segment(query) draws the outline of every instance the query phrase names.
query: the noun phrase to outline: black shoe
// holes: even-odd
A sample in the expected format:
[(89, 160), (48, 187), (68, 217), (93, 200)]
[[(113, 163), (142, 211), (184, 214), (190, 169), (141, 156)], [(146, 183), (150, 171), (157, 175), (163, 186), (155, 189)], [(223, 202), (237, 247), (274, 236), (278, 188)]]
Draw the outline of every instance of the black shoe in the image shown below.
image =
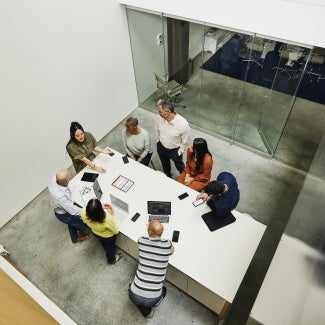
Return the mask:
[(154, 314), (154, 308), (151, 308), (151, 310), (149, 314), (145, 315), (143, 316), (147, 318), (152, 318)]
[(165, 297), (167, 292), (167, 289), (164, 285), (162, 289), (162, 294), (161, 298), (154, 306), (154, 307), (158, 307)]

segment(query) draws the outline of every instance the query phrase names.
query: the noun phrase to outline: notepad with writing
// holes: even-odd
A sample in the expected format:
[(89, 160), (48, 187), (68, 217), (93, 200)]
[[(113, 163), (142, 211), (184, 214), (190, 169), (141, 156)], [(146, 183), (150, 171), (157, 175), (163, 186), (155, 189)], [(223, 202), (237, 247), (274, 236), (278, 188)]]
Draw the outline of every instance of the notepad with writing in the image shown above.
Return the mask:
[(120, 175), (113, 181), (112, 185), (116, 187), (124, 192), (127, 192), (133, 185), (134, 183), (135, 182), (121, 175)]

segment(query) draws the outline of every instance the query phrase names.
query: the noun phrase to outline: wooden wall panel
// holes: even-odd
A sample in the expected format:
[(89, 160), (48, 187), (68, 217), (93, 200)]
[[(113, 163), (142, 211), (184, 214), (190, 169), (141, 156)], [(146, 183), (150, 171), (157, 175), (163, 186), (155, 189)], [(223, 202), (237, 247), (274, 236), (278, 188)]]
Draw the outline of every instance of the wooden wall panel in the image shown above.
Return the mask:
[(0, 268), (0, 324), (58, 324), (53, 318), (18, 285)]

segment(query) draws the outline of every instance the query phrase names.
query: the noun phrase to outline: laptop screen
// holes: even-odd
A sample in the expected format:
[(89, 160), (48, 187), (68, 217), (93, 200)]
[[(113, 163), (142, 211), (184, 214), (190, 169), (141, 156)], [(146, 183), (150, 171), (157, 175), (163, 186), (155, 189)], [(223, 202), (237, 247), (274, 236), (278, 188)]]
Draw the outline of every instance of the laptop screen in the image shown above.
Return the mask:
[(161, 201), (147, 201), (148, 209), (148, 214), (155, 215), (170, 215), (171, 213), (171, 202)]
[(124, 212), (129, 213), (129, 208), (128, 203), (125, 202), (111, 194), (110, 193), (111, 204), (119, 208), (124, 211)]
[(97, 178), (96, 178), (93, 185), (93, 189), (98, 200), (101, 200), (103, 193), (100, 186)]

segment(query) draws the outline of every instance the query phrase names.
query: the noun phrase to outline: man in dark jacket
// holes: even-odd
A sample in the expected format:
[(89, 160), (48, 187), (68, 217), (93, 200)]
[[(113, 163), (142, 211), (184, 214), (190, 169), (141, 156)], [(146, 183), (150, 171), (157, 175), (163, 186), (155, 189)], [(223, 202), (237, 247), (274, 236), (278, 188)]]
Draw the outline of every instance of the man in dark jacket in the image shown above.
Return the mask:
[(237, 182), (234, 176), (230, 173), (226, 172), (221, 172), (218, 176), (216, 180), (211, 182), (203, 189), (202, 193), (197, 196), (197, 199), (202, 198), (212, 210), (216, 217), (221, 218), (226, 217), (230, 214), (233, 209), (235, 209), (239, 201), (240, 195)]

